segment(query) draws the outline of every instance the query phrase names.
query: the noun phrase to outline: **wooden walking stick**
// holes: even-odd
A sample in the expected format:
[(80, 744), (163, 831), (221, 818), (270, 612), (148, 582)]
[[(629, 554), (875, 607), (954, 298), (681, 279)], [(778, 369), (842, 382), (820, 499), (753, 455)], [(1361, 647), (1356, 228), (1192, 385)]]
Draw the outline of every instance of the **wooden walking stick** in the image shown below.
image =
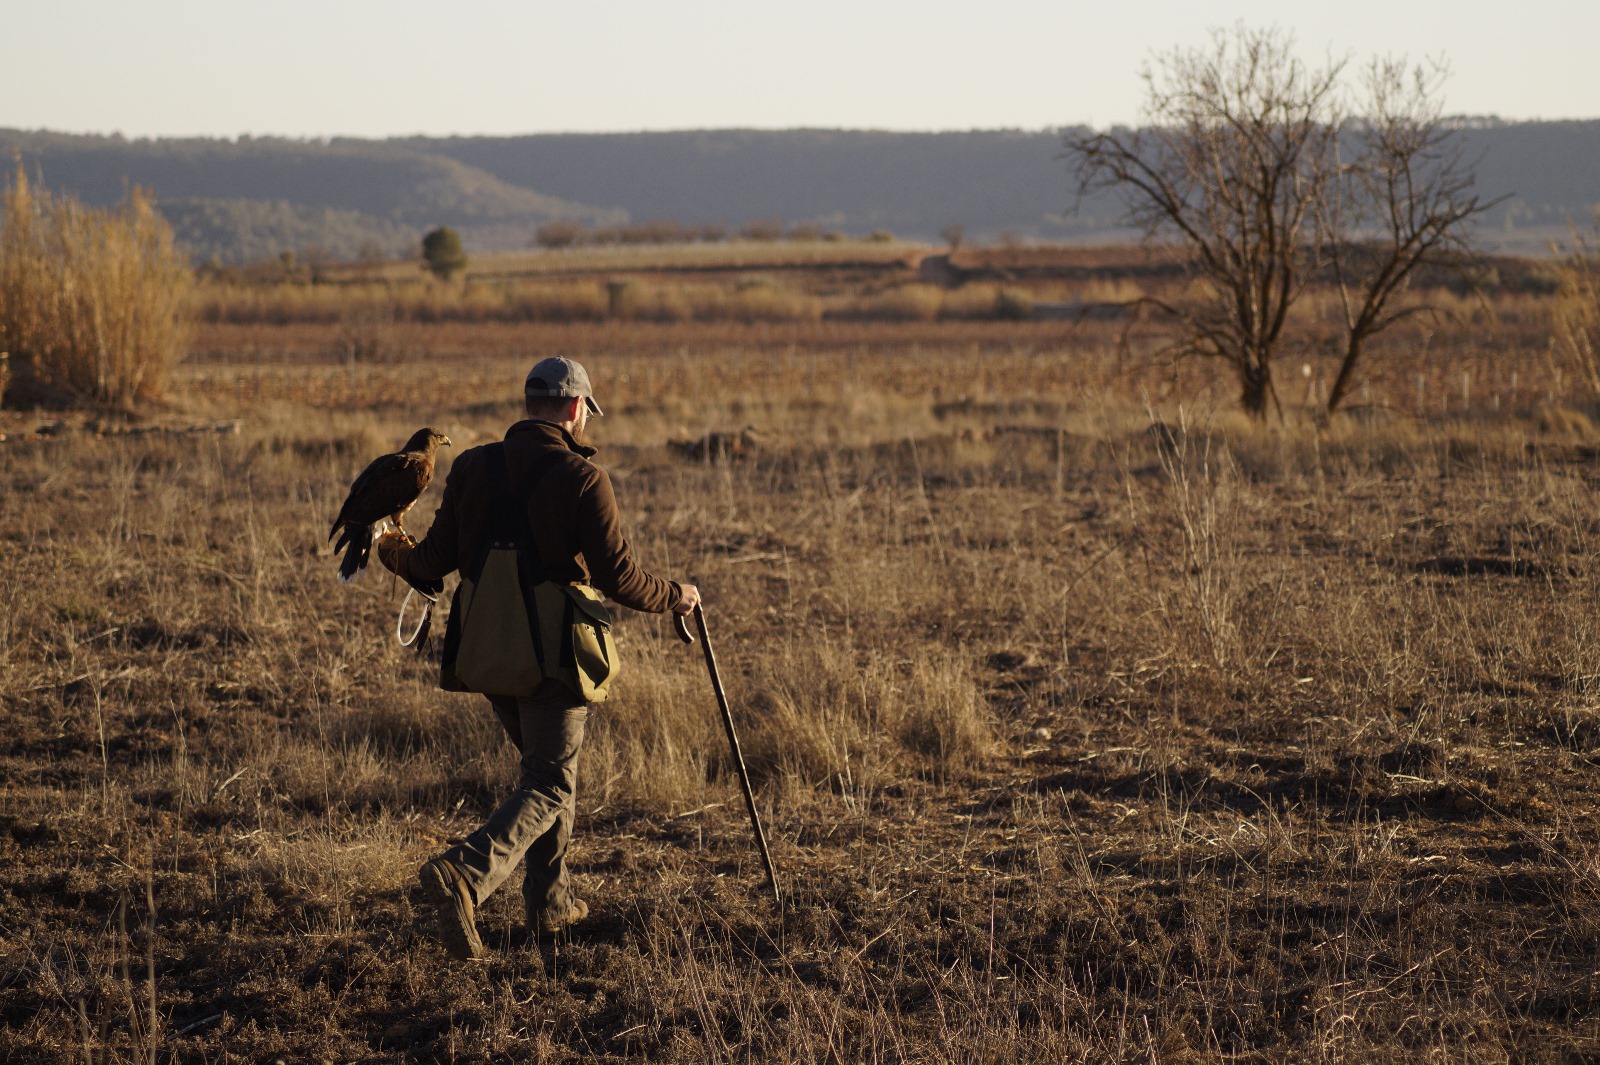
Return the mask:
[[(757, 810), (749, 777), (726, 694), (718, 670), (702, 607), (697, 604), (693, 612), (710, 678), (722, 716), (741, 784), (746, 805), (775, 902), (781, 907), (782, 900), (778, 885), (777, 875)], [(686, 644), (694, 644), (694, 636), (690, 634), (684, 614), (673, 614), (678, 637)]]

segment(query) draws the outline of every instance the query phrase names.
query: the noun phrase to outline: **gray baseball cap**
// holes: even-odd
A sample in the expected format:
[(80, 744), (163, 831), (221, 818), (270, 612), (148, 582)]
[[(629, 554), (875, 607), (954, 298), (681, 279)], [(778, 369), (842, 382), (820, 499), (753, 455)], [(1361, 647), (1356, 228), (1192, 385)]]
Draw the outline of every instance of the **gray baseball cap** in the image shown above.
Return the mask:
[(525, 396), (582, 397), (591, 413), (603, 417), (603, 412), (593, 398), (589, 376), (583, 366), (574, 360), (563, 357), (550, 357), (539, 362), (530, 371), (525, 380)]

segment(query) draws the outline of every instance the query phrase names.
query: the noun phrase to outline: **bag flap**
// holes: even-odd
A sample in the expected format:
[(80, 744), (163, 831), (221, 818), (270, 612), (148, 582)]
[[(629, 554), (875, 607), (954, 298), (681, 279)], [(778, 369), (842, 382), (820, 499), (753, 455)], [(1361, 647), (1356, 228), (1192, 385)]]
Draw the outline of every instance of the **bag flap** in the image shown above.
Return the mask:
[(605, 604), (604, 597), (591, 586), (581, 585), (561, 585), (563, 590), (581, 612), (588, 616), (594, 623), (603, 629), (608, 629), (612, 623), (612, 614)]

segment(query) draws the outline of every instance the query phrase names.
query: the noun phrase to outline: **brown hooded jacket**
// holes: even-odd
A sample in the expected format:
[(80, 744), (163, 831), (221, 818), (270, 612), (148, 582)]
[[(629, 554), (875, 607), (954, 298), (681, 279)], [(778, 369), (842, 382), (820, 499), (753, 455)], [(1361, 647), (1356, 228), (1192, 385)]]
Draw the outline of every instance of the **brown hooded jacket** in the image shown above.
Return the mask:
[[(552, 581), (589, 584), (618, 603), (638, 611), (657, 613), (667, 611), (681, 600), (681, 586), (650, 573), (636, 563), (623, 532), (611, 481), (605, 471), (590, 461), (596, 449), (577, 443), (563, 428), (545, 421), (525, 420), (512, 425), (504, 437), (506, 462), (514, 492), (527, 493), (529, 525), (541, 564)], [(415, 584), (440, 579), (453, 570), (470, 570), (487, 534), (493, 487), (489, 482), (489, 462), (482, 447), (463, 452), (454, 462), (447, 477), (443, 496), (428, 534), (410, 550), (395, 551), (393, 570)], [(553, 450), (559, 456), (540, 466), (537, 483), (528, 484), (529, 471)]]

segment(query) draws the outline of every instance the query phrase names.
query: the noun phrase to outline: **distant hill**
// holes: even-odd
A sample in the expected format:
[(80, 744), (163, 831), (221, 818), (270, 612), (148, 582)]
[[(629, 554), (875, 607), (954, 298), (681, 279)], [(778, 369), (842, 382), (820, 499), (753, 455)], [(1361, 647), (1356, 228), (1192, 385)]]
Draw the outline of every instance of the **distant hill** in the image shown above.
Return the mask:
[(508, 181), (566, 196), (583, 189), (588, 200), (624, 206), (635, 219), (673, 218), (683, 222), (740, 222), (767, 217), (814, 222), (859, 233), (883, 227), (906, 237), (936, 240), (941, 229), (958, 222), (975, 235), (993, 236), (1010, 229), (1027, 236), (1060, 239), (1116, 228), (1117, 203), (1093, 202), (1069, 218), (1073, 198), (1059, 133), (1000, 131), (916, 134), (861, 131), (792, 130), (775, 132), (731, 130), (698, 132), (416, 139), (405, 142), (416, 150), (450, 156)]
[[(962, 224), (971, 240), (990, 241), (1005, 235), (1055, 241), (1092, 241), (1130, 235), (1117, 227), (1122, 204), (1109, 194), (1076, 203), (1059, 132), (987, 131), (937, 133), (807, 130), (426, 138), (302, 140), (270, 138), (144, 140), (0, 130), (0, 153), (17, 154), (46, 185), (101, 204), (119, 200), (130, 183), (150, 188), (195, 258), (239, 262), (310, 248), (341, 258), (412, 250), (425, 230), (441, 223), (459, 229), (472, 250), (525, 247), (542, 224), (562, 218), (597, 226), (662, 219), (737, 227), (753, 219), (776, 218), (855, 233), (886, 229), (903, 238), (937, 241), (947, 225)], [(1466, 122), (1461, 133), (1485, 198), (1508, 197), (1480, 222), (1480, 238), (1497, 251), (1539, 252), (1573, 220), (1585, 225), (1600, 199), (1600, 120), (1534, 123)]]
[(67, 191), (92, 204), (103, 205), (119, 201), (130, 184), (150, 189), (197, 259), (215, 256), (227, 262), (248, 261), (276, 241), (286, 241), (267, 253), (317, 246), (338, 257), (355, 257), (365, 243), (392, 252), (413, 247), (422, 232), (440, 224), (458, 228), (467, 236), (513, 228), (525, 244), (539, 224), (555, 219), (571, 219), (591, 224), (610, 224), (627, 219), (624, 211), (571, 202), (510, 183), (442, 154), (414, 150), (400, 143), (352, 140), (306, 141), (273, 138), (125, 140), (121, 138), (0, 130), (0, 155), (19, 155), (30, 174), (37, 173), (46, 187)]
[[(991, 239), (1009, 230), (1033, 238), (1082, 241), (1127, 234), (1118, 228), (1123, 206), (1115, 196), (1100, 195), (1078, 203), (1063, 155), (1063, 135), (1071, 132), (978, 131), (928, 134), (807, 130), (737, 131), (416, 139), (405, 142), (417, 150), (456, 158), (509, 182), (625, 207), (633, 217), (735, 222), (770, 215), (864, 231), (883, 226), (907, 237), (935, 241), (943, 227), (960, 222), (975, 239)], [(1483, 199), (1508, 198), (1479, 221), (1480, 237), (1495, 250), (1536, 253), (1565, 233), (1569, 219), (1585, 225), (1600, 202), (1600, 120), (1512, 124), (1488, 119), (1462, 123), (1463, 155), (1474, 162)]]
[(1596, 210), (1600, 208), (1600, 120), (1508, 123), (1492, 121), (1463, 129), (1467, 159), (1475, 161), (1478, 189), (1487, 198), (1507, 196), (1506, 202), (1489, 213), (1484, 220), (1481, 235), (1484, 242), (1508, 252), (1538, 253), (1549, 240), (1565, 238), (1569, 221), (1587, 228), (1594, 223)]

